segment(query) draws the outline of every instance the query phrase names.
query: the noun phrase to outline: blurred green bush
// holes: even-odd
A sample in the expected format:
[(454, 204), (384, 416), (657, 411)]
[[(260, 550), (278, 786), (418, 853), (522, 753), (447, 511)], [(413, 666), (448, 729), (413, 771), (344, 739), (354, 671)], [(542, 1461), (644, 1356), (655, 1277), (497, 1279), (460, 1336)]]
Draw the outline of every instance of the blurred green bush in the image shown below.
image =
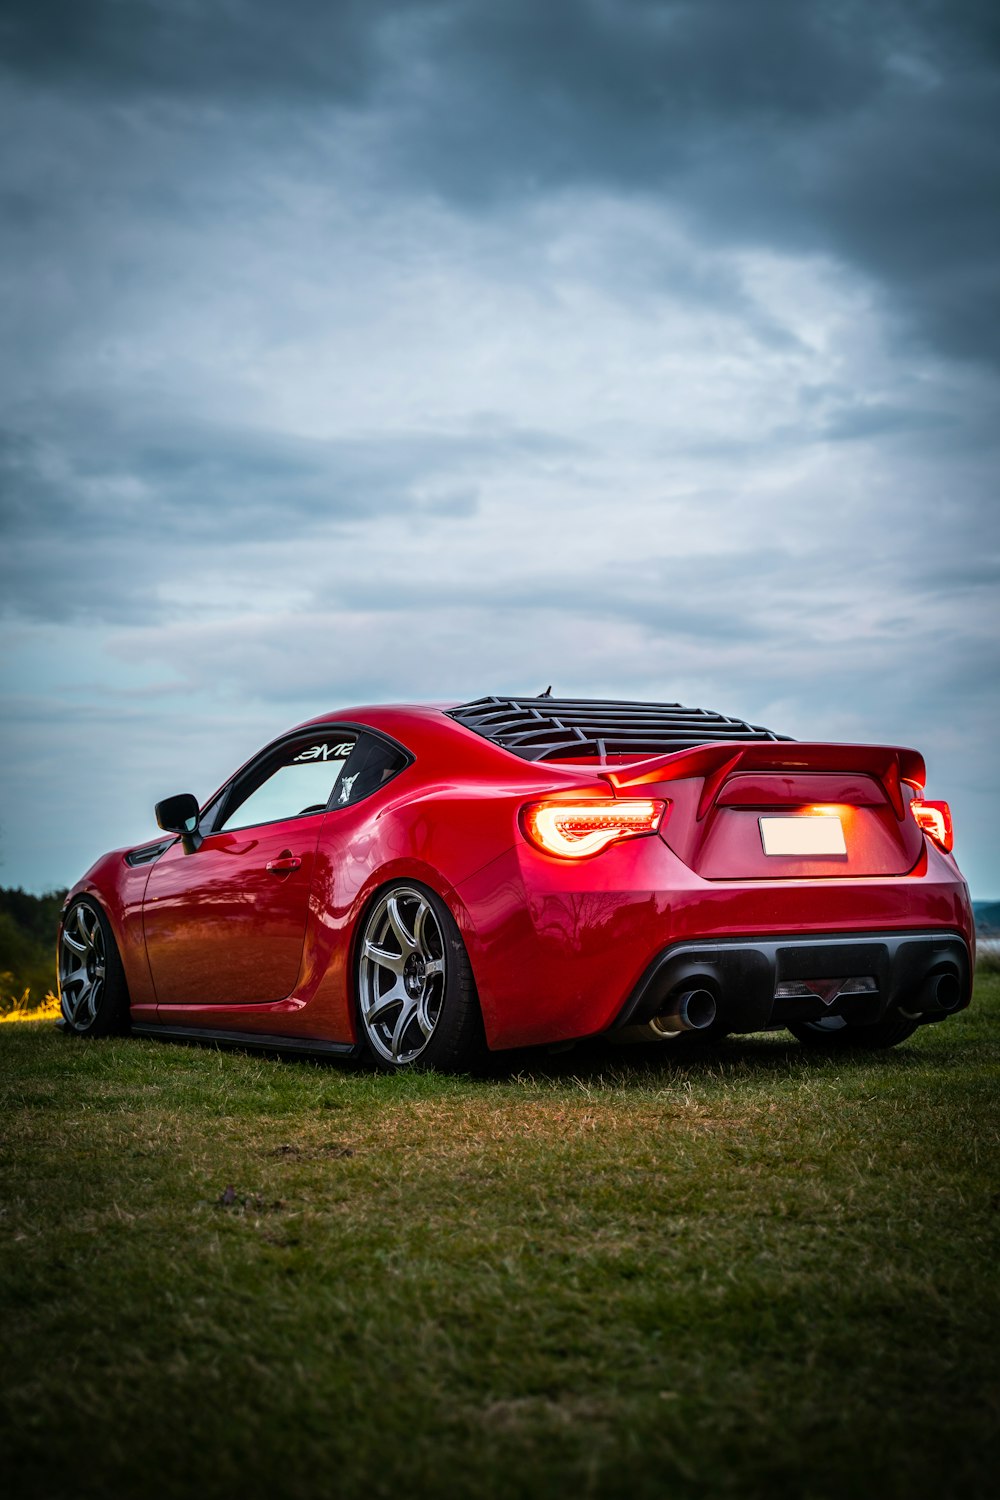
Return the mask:
[(44, 1003), (46, 996), (56, 991), (56, 932), (65, 890), (37, 896), (17, 888), (0, 888), (0, 1012), (20, 1006), (32, 1007)]

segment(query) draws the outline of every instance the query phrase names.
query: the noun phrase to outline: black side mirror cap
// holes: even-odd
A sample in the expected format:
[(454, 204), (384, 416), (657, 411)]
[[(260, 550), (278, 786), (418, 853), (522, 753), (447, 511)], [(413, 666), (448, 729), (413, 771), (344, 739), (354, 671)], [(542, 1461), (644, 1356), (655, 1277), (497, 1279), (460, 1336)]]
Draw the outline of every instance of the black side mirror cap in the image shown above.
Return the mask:
[(192, 793), (176, 794), (155, 804), (155, 815), (158, 826), (165, 831), (180, 835), (185, 849), (189, 853), (194, 852), (201, 845), (202, 839), (198, 829), (198, 824), (200, 812), (197, 800)]

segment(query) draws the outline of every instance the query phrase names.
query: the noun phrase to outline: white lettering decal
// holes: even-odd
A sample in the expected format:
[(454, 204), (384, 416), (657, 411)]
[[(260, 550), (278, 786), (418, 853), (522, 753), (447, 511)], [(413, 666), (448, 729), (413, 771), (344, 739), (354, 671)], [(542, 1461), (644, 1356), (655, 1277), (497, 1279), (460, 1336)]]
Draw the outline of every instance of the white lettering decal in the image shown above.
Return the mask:
[(318, 744), (310, 747), (295, 756), (292, 763), (297, 763), (346, 758), (354, 748), (352, 741), (331, 746), (324, 744)]

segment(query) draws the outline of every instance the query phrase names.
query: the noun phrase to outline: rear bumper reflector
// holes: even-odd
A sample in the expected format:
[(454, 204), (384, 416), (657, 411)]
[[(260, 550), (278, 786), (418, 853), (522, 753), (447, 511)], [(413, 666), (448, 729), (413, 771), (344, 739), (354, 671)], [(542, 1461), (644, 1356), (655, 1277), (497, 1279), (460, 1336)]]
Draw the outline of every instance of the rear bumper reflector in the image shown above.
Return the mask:
[(818, 998), (828, 1006), (842, 995), (855, 994), (878, 993), (878, 981), (872, 976), (854, 976), (842, 978), (814, 978), (777, 983), (775, 990), (775, 999)]

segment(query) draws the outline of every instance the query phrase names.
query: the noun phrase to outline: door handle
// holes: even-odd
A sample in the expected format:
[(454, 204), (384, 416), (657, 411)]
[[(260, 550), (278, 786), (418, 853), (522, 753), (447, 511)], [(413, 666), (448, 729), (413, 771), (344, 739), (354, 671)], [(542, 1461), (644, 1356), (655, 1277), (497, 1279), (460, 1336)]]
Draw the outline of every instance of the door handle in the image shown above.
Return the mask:
[(292, 855), (290, 851), (284, 851), (280, 856), (273, 860), (267, 862), (265, 867), (267, 872), (277, 875), (290, 873), (300, 868), (302, 862), (299, 857)]

